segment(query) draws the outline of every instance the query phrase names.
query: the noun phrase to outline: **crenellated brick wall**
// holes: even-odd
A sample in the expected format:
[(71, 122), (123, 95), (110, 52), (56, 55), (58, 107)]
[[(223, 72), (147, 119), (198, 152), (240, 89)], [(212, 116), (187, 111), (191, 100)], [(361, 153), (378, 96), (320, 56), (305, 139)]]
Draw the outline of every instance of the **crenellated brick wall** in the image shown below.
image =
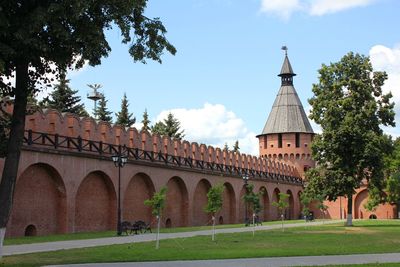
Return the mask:
[(166, 154), (213, 163), (266, 172), (279, 174), (289, 176), (298, 176), (298, 172), (293, 164), (281, 162), (267, 157), (256, 157), (256, 156), (228, 151), (198, 143), (185, 140), (172, 139), (165, 136), (153, 135), (146, 131), (139, 131), (135, 128), (128, 128), (102, 121), (97, 121), (92, 118), (82, 118), (70, 113), (61, 113), (56, 110), (46, 109), (27, 116), (25, 129), (34, 131), (71, 137), (80, 137), (83, 139), (118, 145), (124, 145), (131, 148), (138, 148), (147, 151)]

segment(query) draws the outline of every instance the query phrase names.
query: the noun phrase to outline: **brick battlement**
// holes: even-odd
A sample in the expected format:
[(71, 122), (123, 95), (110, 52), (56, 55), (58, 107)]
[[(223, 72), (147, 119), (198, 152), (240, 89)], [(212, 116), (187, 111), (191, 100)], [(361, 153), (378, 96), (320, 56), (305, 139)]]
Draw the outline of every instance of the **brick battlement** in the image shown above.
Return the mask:
[(25, 129), (35, 132), (46, 133), (52, 135), (57, 135), (100, 142), (107, 144), (120, 145), (145, 151), (171, 155), (176, 157), (187, 158), (208, 163), (219, 164), (244, 169), (293, 177), (297, 177), (297, 171), (294, 166), (269, 159), (265, 157), (260, 157), (223, 150), (195, 142), (191, 142), (184, 140), (172, 139), (168, 137), (162, 137), (158, 135), (153, 135), (146, 131), (139, 131), (135, 128), (128, 128), (102, 121), (97, 121), (89, 117), (85, 117), (81, 118), (76, 115), (69, 113), (61, 113), (56, 110), (46, 109), (27, 116)]

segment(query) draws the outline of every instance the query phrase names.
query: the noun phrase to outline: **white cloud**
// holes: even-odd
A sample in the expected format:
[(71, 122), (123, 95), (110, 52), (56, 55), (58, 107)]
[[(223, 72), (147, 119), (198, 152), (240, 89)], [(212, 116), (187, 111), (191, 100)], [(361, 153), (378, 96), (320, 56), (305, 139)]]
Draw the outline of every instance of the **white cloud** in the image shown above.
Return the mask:
[(393, 48), (389, 48), (382, 45), (375, 45), (370, 49), (369, 54), (371, 62), (373, 66), (374, 70), (382, 71), (386, 71), (388, 75), (388, 79), (383, 87), (383, 91), (386, 93), (390, 91), (392, 93), (395, 104), (396, 118), (396, 127), (394, 130), (393, 128), (385, 129), (385, 131), (389, 132), (393, 135), (398, 136), (400, 135), (399, 124), (400, 126), (400, 45), (396, 46)]
[(285, 0), (261, 0), (261, 12), (276, 15), (286, 20), (295, 12), (300, 11), (304, 12), (312, 16), (322, 16), (322, 15), (334, 13), (353, 8), (367, 6), (378, 0)]
[(335, 13), (340, 11), (358, 7), (366, 6), (372, 3), (375, 0), (316, 0), (312, 2), (309, 10), (309, 14), (319, 16), (331, 13)]
[(225, 106), (218, 104), (212, 105), (214, 104), (205, 103), (203, 107), (198, 109), (175, 109), (162, 111), (153, 122), (164, 120), (170, 111), (181, 123), (181, 128), (184, 129), (185, 137), (184, 139), (193, 142), (203, 143), (207, 145), (223, 148), (226, 142), (231, 149), (236, 140), (239, 140), (240, 151), (247, 154), (258, 155), (258, 140), (255, 133), (248, 130), (245, 125), (244, 121), (236, 116), (232, 111), (228, 111)]
[(301, 5), (299, 0), (262, 0), (261, 5), (261, 12), (272, 14), (276, 15), (286, 20), (290, 18), (291, 14), (302, 9)]

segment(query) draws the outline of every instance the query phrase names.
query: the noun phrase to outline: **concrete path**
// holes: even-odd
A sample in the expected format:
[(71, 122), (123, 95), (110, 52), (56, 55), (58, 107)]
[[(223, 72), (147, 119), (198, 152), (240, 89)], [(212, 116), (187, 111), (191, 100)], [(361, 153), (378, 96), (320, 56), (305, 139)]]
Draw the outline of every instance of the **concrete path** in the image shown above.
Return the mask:
[[(336, 264), (345, 264), (388, 263), (400, 262), (400, 253), (393, 253), (391, 254), (376, 254), (356, 255), (334, 256), (318, 256), (296, 257), (259, 258), (253, 259), (240, 259), (218, 260), (192, 261), (180, 261), (158, 262), (118, 263), (93, 264), (61, 265), (64, 267), (141, 267), (270, 267), (293, 266), (320, 266)], [(56, 267), (55, 265), (47, 267)]]
[[(157, 238), (155, 234), (140, 234), (142, 235), (126, 236), (104, 238), (80, 240), (65, 241), (17, 245), (3, 246), (3, 256), (52, 251), (62, 250), (67, 249), (80, 248), (102, 246), (118, 244), (135, 243), (153, 241)], [(202, 230), (204, 231), (199, 231), (175, 233), (170, 233), (160, 234), (160, 239), (185, 238), (204, 235), (211, 235), (211, 230)], [(244, 227), (240, 228), (235, 228), (217, 229), (216, 234), (223, 233), (249, 232), (253, 231), (253, 227)], [(308, 226), (322, 225), (321, 220), (316, 222), (285, 224), (285, 228)], [(269, 230), (282, 228), (280, 224), (273, 224), (275, 225), (256, 226), (256, 231), (261, 230)], [(331, 220), (324, 223), (329, 224), (341, 222), (340, 220)]]

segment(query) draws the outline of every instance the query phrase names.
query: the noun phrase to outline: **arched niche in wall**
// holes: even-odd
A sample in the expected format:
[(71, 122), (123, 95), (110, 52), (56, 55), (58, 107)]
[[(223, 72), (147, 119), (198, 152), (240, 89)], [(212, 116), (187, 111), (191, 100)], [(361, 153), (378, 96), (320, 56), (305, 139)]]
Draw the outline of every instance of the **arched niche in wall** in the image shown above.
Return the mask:
[(183, 180), (179, 177), (175, 176), (170, 179), (167, 184), (167, 190), (166, 205), (164, 217), (165, 221), (169, 219), (171, 223), (171, 227), (182, 227), (188, 225), (188, 193), (187, 188)]
[(8, 235), (13, 236), (24, 236), (27, 228), (31, 224), (30, 229), (35, 229), (35, 234), (42, 235), (65, 233), (67, 229), (66, 214), (66, 190), (64, 182), (61, 176), (57, 170), (49, 164), (41, 163), (36, 163), (26, 168), (18, 178), (15, 190), (14, 201), (10, 221), (11, 223), (7, 229)]
[(110, 230), (116, 228), (116, 193), (112, 181), (104, 172), (99, 171), (95, 171), (90, 173), (84, 178), (79, 186), (76, 196), (75, 203), (75, 232), (98, 231)]
[(130, 180), (124, 194), (123, 206), (122, 217), (122, 221), (126, 220), (131, 222), (140, 220), (150, 224), (153, 220), (151, 207), (144, 205), (144, 201), (151, 198), (154, 194), (155, 190), (153, 183), (151, 179), (147, 174), (143, 173), (136, 173)]

